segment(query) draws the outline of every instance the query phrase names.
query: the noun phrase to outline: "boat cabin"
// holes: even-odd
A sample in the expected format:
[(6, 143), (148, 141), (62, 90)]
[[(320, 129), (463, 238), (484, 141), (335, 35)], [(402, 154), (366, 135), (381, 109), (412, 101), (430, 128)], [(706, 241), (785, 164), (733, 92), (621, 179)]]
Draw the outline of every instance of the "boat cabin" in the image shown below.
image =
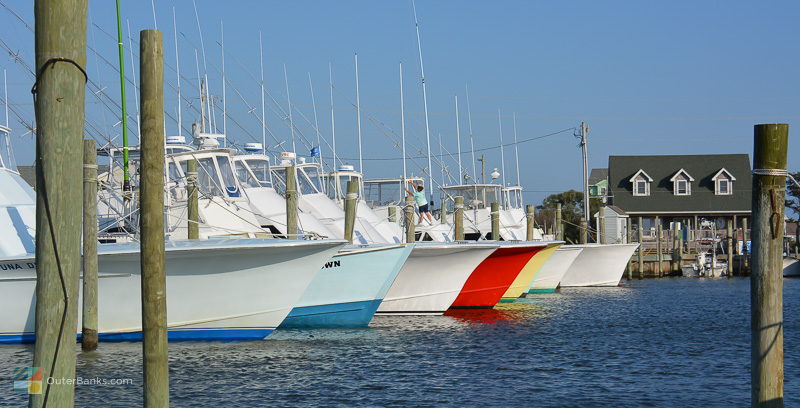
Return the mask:
[(327, 173), (323, 176), (325, 180), (325, 186), (328, 197), (339, 203), (344, 201), (347, 190), (347, 183), (352, 180), (358, 182), (358, 197), (363, 197), (363, 193), (364, 187), (362, 179), (362, 174), (354, 170), (354, 166), (350, 165), (342, 165), (335, 171)]
[(501, 191), (502, 186), (494, 184), (472, 184), (470, 185), (464, 185), (444, 186), (440, 188), (446, 195), (448, 201), (453, 201), (455, 197), (460, 196), (464, 197), (464, 204), (466, 208), (473, 209), (477, 209), (490, 208), (492, 202), (497, 202), (503, 204)]
[(407, 194), (405, 190), (408, 186), (408, 181), (412, 182), (416, 185), (423, 185), (424, 179), (417, 177), (413, 177), (405, 179), (401, 178), (364, 180), (364, 198), (369, 206), (373, 208), (377, 208), (402, 205)]

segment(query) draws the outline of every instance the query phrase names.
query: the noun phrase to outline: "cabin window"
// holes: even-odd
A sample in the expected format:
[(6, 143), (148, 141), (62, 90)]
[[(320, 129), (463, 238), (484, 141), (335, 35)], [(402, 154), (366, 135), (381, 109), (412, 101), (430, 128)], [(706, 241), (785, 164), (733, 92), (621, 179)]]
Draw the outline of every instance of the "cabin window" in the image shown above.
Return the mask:
[(650, 188), (649, 182), (643, 179), (639, 179), (634, 182), (634, 196), (649, 196), (650, 192)]
[(689, 181), (684, 179), (680, 179), (675, 181), (674, 190), (674, 194), (684, 196), (691, 195), (691, 191)]

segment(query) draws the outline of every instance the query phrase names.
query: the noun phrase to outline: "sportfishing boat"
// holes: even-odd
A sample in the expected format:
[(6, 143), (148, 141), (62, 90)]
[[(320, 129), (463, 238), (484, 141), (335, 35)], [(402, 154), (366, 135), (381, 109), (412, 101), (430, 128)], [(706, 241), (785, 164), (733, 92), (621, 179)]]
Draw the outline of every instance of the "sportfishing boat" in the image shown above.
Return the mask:
[[(519, 220), (503, 205), (502, 186), (497, 184), (465, 184), (461, 185), (444, 186), (440, 188), (452, 203), (453, 197), (460, 196), (464, 197), (464, 210), (465, 224), (472, 224), (480, 233), (480, 239), (500, 239), (506, 241), (517, 241), (526, 239), (525, 232), (527, 227), (525, 219)], [(491, 237), (491, 205), (494, 201), (500, 204), (499, 218), (500, 226), (500, 237)]]
[[(169, 340), (242, 340), (263, 339), (281, 323), (322, 267), (346, 242), (339, 240), (296, 241), (267, 239), (220, 239), (211, 240), (167, 241), (165, 245), (165, 264), (167, 288), (167, 327)], [(0, 314), (0, 343), (33, 342), (34, 336), (36, 271), (35, 266), (35, 193), (15, 171), (0, 166), (0, 206), (6, 211), (0, 211), (4, 234), (0, 235), (0, 298), (4, 302)], [(104, 341), (128, 341), (141, 339), (140, 253), (138, 243), (98, 245), (98, 318), (99, 338)]]
[(365, 246), (347, 246), (327, 262), (284, 321), (280, 327), (291, 327), (320, 328), (341, 327), (354, 328), (367, 326), (392, 285), (413, 249), (414, 244), (403, 244), (395, 245), (381, 244)]
[(628, 262), (639, 244), (585, 244), (564, 246), (582, 248), (581, 252), (569, 268), (560, 283), (560, 287), (573, 287), (594, 286), (613, 287), (618, 286)]
[(543, 264), (565, 243), (560, 241), (554, 242), (546, 242), (546, 247), (540, 250), (531, 258), (517, 277), (512, 283), (506, 292), (501, 297), (500, 302), (514, 302), (519, 298), (524, 296), (533, 281), (538, 274)]
[(558, 248), (544, 263), (536, 275), (528, 290), (528, 294), (543, 293), (550, 293), (555, 292), (567, 271), (580, 254), (583, 248), (565, 245)]
[(529, 242), (506, 242), (497, 242), (499, 246), (493, 253), (477, 266), (465, 283), (458, 296), (450, 308), (490, 308), (495, 306), (527, 265), (534, 255), (546, 247), (547, 243)]

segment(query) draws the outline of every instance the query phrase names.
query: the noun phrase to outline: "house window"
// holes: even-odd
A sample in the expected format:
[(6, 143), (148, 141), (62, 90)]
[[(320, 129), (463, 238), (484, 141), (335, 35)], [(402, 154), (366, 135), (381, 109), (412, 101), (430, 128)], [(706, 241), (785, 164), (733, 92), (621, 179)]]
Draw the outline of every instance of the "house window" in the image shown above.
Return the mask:
[(675, 183), (674, 195), (680, 195), (682, 196), (691, 194), (691, 189), (688, 180), (676, 180)]
[(719, 179), (717, 182), (717, 194), (720, 195), (731, 195), (732, 193), (731, 184), (730, 180), (724, 179)]
[(636, 180), (635, 184), (634, 195), (637, 196), (648, 196), (649, 194), (649, 183), (645, 180), (643, 180), (639, 179), (641, 180)]

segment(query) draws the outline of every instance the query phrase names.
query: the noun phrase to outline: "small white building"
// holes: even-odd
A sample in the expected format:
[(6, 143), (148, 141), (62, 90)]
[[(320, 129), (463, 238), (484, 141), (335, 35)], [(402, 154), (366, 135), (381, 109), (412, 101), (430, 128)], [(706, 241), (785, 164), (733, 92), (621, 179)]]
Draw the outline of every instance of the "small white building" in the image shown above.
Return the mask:
[(629, 217), (623, 210), (615, 206), (604, 206), (594, 215), (599, 231), (602, 217), (603, 221), (603, 242), (607, 244), (612, 244), (627, 243), (627, 225)]

